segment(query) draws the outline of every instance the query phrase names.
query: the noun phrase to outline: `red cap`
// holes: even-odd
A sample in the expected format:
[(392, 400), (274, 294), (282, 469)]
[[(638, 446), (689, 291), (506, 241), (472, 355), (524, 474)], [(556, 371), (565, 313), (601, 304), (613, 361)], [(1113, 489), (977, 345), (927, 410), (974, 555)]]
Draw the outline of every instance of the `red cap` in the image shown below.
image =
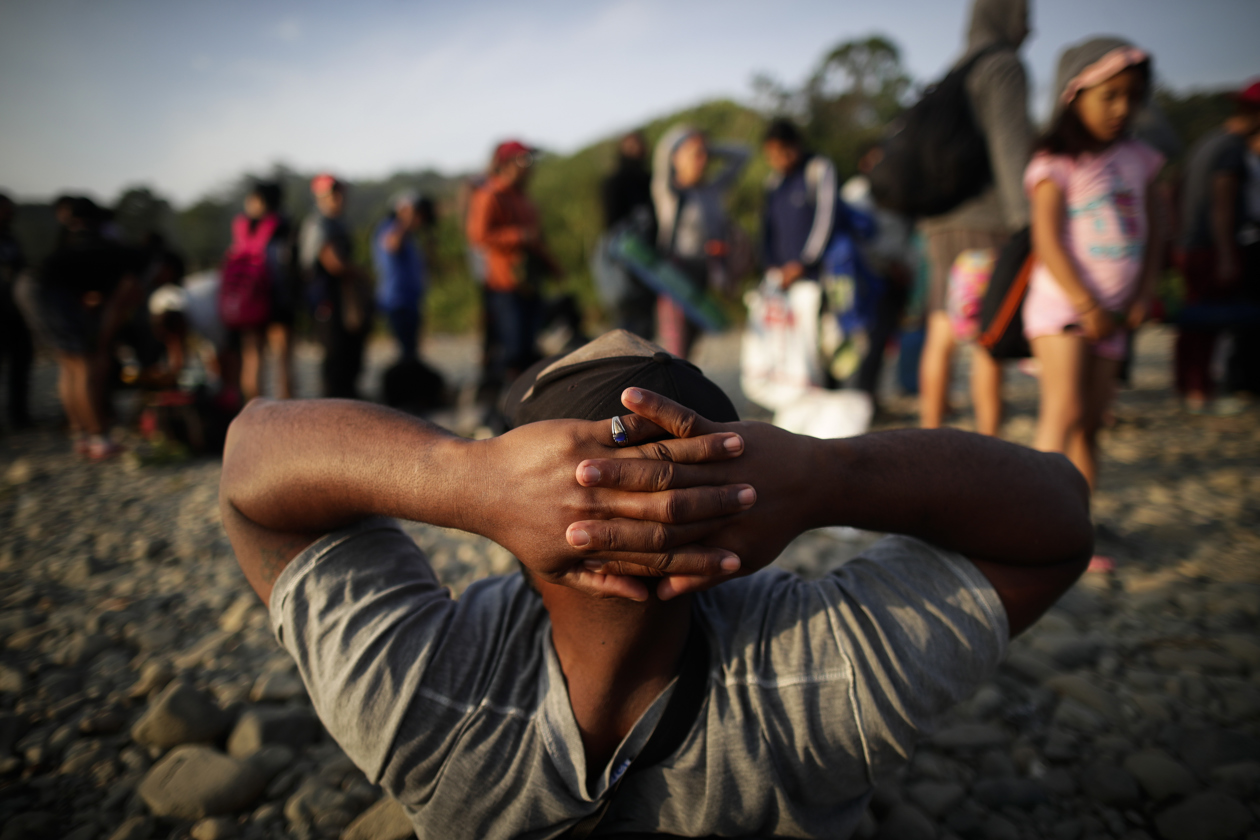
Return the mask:
[(496, 167), (509, 160), (525, 155), (532, 155), (535, 150), (516, 140), (509, 140), (499, 144), (495, 149), (492, 160), (492, 165)]
[(1235, 93), (1233, 97), (1236, 101), (1250, 105), (1256, 106), (1260, 106), (1260, 80), (1257, 80), (1241, 90)]
[(328, 173), (321, 173), (312, 178), (310, 185), (311, 191), (313, 195), (318, 196), (325, 194), (340, 186), (339, 180), (334, 176)]

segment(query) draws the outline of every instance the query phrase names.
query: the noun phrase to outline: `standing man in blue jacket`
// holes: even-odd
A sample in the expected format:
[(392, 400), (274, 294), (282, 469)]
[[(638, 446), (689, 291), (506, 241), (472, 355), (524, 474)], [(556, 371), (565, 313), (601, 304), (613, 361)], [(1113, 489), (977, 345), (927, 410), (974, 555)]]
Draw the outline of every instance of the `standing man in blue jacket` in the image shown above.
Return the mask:
[[(763, 141), (763, 152), (772, 172), (766, 182), (763, 216), (762, 253), (768, 281), (784, 290), (794, 316), (800, 341), (806, 347), (819, 347), (819, 317), (822, 306), (822, 291), (819, 281), (822, 260), (836, 228), (838, 206), (836, 169), (826, 156), (810, 153), (798, 128), (789, 120), (780, 118), (771, 122)], [(813, 354), (807, 363), (811, 381), (820, 385), (832, 380), (823, 372), (818, 354)]]
[(763, 142), (763, 151), (772, 172), (767, 181), (763, 227), (763, 254), (767, 270), (777, 273), (782, 288), (786, 289), (800, 279), (817, 281), (822, 257), (835, 229), (837, 204), (837, 178), (834, 164), (826, 157), (808, 152), (799, 129), (788, 119), (776, 119), (769, 126)]
[(405, 191), (394, 198), (392, 213), (376, 228), (373, 240), (372, 253), (378, 277), (377, 304), (386, 316), (391, 329), (400, 345), (403, 360), (415, 360), (418, 356), (418, 343), (422, 320), (421, 313), (427, 282), (427, 273), (423, 256), (415, 241), (415, 235), (425, 223), (424, 210), (419, 195)]

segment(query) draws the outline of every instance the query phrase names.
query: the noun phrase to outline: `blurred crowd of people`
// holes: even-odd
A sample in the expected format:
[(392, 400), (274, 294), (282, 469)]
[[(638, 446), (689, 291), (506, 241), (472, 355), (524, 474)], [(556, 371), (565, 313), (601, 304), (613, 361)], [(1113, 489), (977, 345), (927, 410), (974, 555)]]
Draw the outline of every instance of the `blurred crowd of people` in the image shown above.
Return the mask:
[[(956, 196), (915, 210), (894, 196), (896, 183), (946, 151), (923, 139), (907, 152), (895, 143), (947, 134), (912, 107), (898, 124), (902, 139), (870, 144), (847, 181), (790, 118), (770, 120), (760, 149), (768, 169), (758, 238), (749, 237), (729, 214), (729, 197), (752, 158), (752, 150), (679, 123), (652, 144), (640, 130), (619, 139), (614, 168), (601, 185), (604, 231), (591, 256), (591, 274), (609, 326), (625, 328), (686, 359), (702, 330), (721, 328), (743, 280), (760, 264), (761, 282), (749, 304), (754, 326), (790, 336), (805, 392), (860, 391), (877, 412), (885, 356), (898, 347), (898, 382), (918, 398), (921, 424), (932, 429), (947, 421), (954, 351), (967, 345), (976, 429), (991, 436), (1001, 430), (1004, 354), (978, 340), (980, 302), (1006, 252), (1024, 248), (1027, 287), (1018, 301), (1026, 368), (1041, 378), (1037, 447), (1064, 452), (1094, 481), (1096, 437), (1133, 350), (1132, 332), (1154, 313), (1179, 323), (1174, 380), (1187, 412), (1243, 411), (1260, 386), (1260, 82), (1238, 91), (1234, 116), (1197, 142), (1180, 173), (1169, 173), (1163, 163), (1181, 150), (1151, 98), (1152, 56), (1115, 37), (1087, 39), (1062, 52), (1049, 126), (1038, 136), (1028, 116), (1028, 78), (1019, 52), (1029, 30), (1026, 0), (977, 0), (963, 53), (948, 76), (923, 96), (941, 113), (949, 96), (985, 157), (974, 174), (963, 166)], [(396, 405), (436, 405), (443, 383), (420, 354), (437, 210), (432, 200), (409, 190), (392, 197), (370, 235), (371, 272), (356, 260), (354, 238), (344, 219), (347, 184), (323, 173), (309, 182), (315, 210), (298, 225), (288, 218), (279, 183), (254, 183), (232, 225), (231, 244), (218, 268), (185, 275), (183, 262), (157, 233), (125, 246), (108, 210), (81, 196), (57, 198), (58, 242), (40, 266), (28, 266), (12, 233), (13, 201), (0, 195), (0, 352), (8, 372), (8, 424), (19, 429), (31, 424), (27, 392), (36, 340), (51, 348), (59, 369), (58, 390), (76, 452), (96, 461), (114, 455), (112, 391), (123, 382), (151, 390), (158, 426), (172, 413), (206, 412), (204, 439), (269, 382), (272, 397), (293, 397), (294, 328), (304, 324), (323, 347), (322, 395), (356, 399), (369, 335), (379, 319), (399, 345), (398, 364), (385, 376), (386, 401)], [(483, 351), (479, 392), (485, 404), (540, 357), (539, 334), (546, 324), (564, 323), (572, 347), (586, 338), (575, 296), (553, 293), (565, 272), (548, 247), (539, 209), (528, 193), (540, 152), (518, 139), (496, 145), (485, 176), (470, 179), (459, 206), (471, 273), (481, 288)], [(1232, 339), (1223, 382), (1212, 376), (1221, 335)], [(1172, 265), (1184, 283), (1177, 295), (1155, 294)]]

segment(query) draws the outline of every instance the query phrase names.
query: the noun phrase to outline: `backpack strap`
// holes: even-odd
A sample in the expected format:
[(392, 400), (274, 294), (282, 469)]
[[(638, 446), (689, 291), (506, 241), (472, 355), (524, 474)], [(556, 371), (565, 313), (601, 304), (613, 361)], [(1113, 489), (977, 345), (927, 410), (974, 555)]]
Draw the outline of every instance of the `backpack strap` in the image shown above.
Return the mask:
[(591, 835), (604, 818), (617, 792), (627, 776), (661, 762), (679, 748), (694, 725), (706, 695), (710, 665), (709, 649), (704, 632), (698, 625), (694, 613), (684, 650), (678, 678), (672, 695), (651, 736), (640, 752), (604, 794), (596, 811), (579, 821), (559, 836), (558, 840), (584, 840)]
[(960, 74), (964, 76), (968, 75), (974, 67), (981, 59), (998, 51), (1009, 46), (1000, 42), (995, 42), (983, 48), (968, 59), (961, 65), (950, 71), (948, 75)]
[(234, 218), (232, 226), (233, 240), (231, 249), (232, 253), (247, 253), (262, 254), (266, 249), (279, 225), (279, 218), (277, 214), (271, 213), (261, 218), (251, 232), (250, 225), (251, 219), (242, 213)]

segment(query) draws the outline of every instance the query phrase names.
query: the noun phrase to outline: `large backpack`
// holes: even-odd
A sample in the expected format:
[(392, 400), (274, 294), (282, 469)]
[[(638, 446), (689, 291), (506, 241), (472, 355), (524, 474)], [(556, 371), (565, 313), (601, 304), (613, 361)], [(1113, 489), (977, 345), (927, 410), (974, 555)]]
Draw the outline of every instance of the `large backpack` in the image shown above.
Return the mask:
[(270, 317), (272, 280), (267, 261), (267, 248), (279, 224), (278, 216), (271, 214), (261, 219), (251, 232), (249, 218), (243, 215), (236, 216), (232, 225), (233, 241), (222, 263), (219, 297), (219, 314), (225, 327), (232, 330), (254, 329), (265, 325)]
[(979, 193), (993, 180), (986, 139), (976, 123), (966, 87), (966, 79), (976, 62), (999, 47), (995, 45), (982, 50), (926, 90), (920, 100), (893, 122), (882, 143), (883, 156), (869, 174), (873, 198), (881, 207), (912, 217), (930, 217), (946, 213)]
[(1013, 236), (1000, 251), (981, 306), (979, 343), (996, 359), (1025, 358), (1032, 355), (1031, 348), (1023, 330), (1022, 307), (1027, 294), (1031, 274), (1035, 261), (1029, 228), (1025, 227)]

